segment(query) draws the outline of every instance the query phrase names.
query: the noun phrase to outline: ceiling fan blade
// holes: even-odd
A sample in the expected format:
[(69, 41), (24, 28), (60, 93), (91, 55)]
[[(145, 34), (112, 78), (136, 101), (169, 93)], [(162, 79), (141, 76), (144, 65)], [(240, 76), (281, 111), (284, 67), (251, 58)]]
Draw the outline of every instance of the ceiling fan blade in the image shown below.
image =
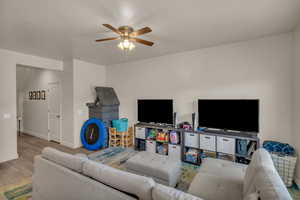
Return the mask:
[(97, 42), (107, 41), (112, 40), (116, 40), (120, 38), (118, 37), (110, 37), (112, 38), (108, 38), (95, 40)]
[(134, 37), (148, 33), (152, 31), (152, 29), (148, 27), (144, 27), (144, 28), (138, 30), (131, 33), (130, 34), (131, 37)]
[(137, 38), (131, 38), (131, 40), (137, 42), (148, 46), (152, 46), (154, 43), (149, 41)]
[(122, 34), (121, 33), (120, 31), (109, 24), (104, 24), (102, 25), (109, 29), (118, 34)]

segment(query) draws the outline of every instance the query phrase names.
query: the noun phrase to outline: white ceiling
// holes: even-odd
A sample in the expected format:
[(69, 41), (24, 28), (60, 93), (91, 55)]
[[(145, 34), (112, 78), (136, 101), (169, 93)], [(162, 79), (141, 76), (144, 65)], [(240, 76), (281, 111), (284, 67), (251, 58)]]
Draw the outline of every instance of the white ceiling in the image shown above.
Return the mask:
[[(153, 57), (232, 42), (252, 39), (263, 36), (291, 31), (300, 21), (300, 0), (294, 0), (22, 0), (21, 0), (0, 0), (0, 48), (12, 50), (35, 55), (58, 59), (76, 58), (100, 64), (112, 64)], [(130, 25), (137, 29), (148, 25), (152, 28), (153, 32), (140, 37), (155, 42), (153, 48), (137, 44), (137, 48), (125, 56), (122, 51), (117, 48), (117, 41), (112, 41), (95, 44), (94, 39), (116, 36), (102, 26), (105, 22), (117, 27), (121, 25)]]

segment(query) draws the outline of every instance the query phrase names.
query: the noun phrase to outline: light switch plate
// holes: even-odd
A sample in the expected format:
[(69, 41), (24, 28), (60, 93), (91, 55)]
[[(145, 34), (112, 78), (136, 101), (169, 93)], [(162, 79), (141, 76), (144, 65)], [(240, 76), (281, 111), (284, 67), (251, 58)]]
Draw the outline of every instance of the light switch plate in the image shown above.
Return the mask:
[(11, 114), (9, 113), (5, 113), (3, 116), (4, 119), (10, 119), (11, 118)]

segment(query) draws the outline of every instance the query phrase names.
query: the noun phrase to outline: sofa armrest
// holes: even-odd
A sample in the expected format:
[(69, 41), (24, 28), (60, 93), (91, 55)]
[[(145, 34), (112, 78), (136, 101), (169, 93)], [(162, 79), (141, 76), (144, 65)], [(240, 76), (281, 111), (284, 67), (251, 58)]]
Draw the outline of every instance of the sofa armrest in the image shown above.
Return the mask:
[(206, 173), (203, 173), (199, 172), (194, 179), (191, 184), (189, 188), (188, 193), (203, 198), (203, 199), (214, 200), (224, 199), (237, 200), (243, 199), (243, 182), (238, 182), (234, 179), (229, 178), (231, 177), (226, 177), (218, 176)]

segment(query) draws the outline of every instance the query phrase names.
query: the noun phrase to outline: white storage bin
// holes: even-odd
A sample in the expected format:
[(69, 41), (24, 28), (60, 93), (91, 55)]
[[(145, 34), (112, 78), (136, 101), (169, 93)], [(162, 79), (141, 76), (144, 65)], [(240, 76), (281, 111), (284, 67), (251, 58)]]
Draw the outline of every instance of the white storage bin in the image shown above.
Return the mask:
[(146, 151), (152, 153), (156, 153), (156, 142), (155, 141), (151, 141), (147, 140), (146, 143)]
[(235, 139), (233, 138), (223, 137), (217, 136), (217, 152), (219, 152), (227, 154), (235, 155)]
[(135, 137), (139, 139), (146, 139), (146, 128), (139, 127), (135, 127)]
[(292, 186), (294, 178), (295, 167), (296, 165), (297, 157), (291, 156), (283, 156), (273, 153), (271, 153), (271, 156), (274, 163), (274, 165), (283, 181), (287, 187), (288, 187)]
[(182, 160), (181, 159), (181, 146), (179, 145), (175, 145), (169, 144), (168, 147), (168, 157), (172, 159)]
[(185, 135), (185, 146), (190, 147), (198, 148), (200, 147), (199, 144), (199, 134), (190, 132), (186, 132), (184, 133)]
[(216, 136), (201, 134), (200, 135), (200, 149), (211, 151), (216, 151)]

